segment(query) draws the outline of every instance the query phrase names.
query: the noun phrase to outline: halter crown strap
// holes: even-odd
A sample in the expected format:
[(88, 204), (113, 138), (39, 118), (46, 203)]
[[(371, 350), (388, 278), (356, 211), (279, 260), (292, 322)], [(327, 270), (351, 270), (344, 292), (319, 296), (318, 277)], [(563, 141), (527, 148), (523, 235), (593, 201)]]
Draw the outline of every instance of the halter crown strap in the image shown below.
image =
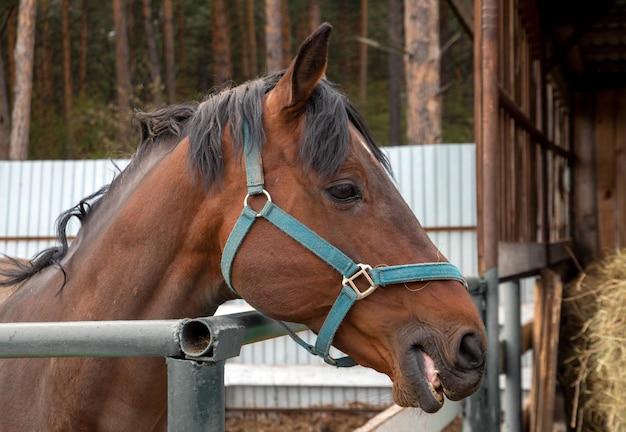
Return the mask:
[(257, 195), (263, 193), (264, 189), (264, 179), (261, 152), (261, 146), (251, 146), (247, 144), (249, 141), (249, 126), (247, 122), (244, 122), (243, 126), (244, 140), (244, 151), (245, 155), (248, 195)]
[[(321, 259), (343, 276), (342, 288), (319, 332), (314, 346), (308, 344), (283, 324), (292, 338), (311, 353), (320, 356), (329, 364), (341, 367), (355, 366), (357, 363), (349, 357), (334, 359), (329, 353), (335, 334), (343, 320), (355, 301), (365, 298), (380, 286), (399, 283), (439, 280), (455, 280), (466, 284), (458, 268), (448, 262), (413, 264), (373, 268), (365, 264), (357, 264), (342, 252), (272, 202), (270, 194), (264, 189), (263, 171), (260, 146), (250, 145), (248, 125), (244, 122), (244, 153), (246, 168), (248, 194), (244, 200), (244, 208), (228, 239), (223, 252), (221, 262), (222, 272), (226, 282), (233, 292), (237, 294), (232, 284), (231, 277), (233, 263), (238, 250), (254, 222), (261, 217), (267, 220)], [(249, 196), (264, 194), (268, 200), (258, 213), (247, 204)], [(354, 281), (363, 277), (370, 287), (362, 291)]]

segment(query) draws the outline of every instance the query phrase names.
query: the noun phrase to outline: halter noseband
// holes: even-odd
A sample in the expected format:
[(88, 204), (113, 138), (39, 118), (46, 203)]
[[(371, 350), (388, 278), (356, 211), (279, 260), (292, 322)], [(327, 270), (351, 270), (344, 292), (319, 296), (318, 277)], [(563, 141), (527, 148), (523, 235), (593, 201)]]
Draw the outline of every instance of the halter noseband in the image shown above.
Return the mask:
[[(365, 264), (357, 264), (343, 253), (272, 202), (270, 194), (265, 190), (260, 146), (250, 145), (248, 124), (244, 123), (244, 150), (248, 191), (244, 201), (244, 208), (228, 239), (223, 252), (221, 263), (222, 274), (231, 290), (237, 294), (231, 283), (231, 271), (236, 254), (243, 241), (256, 219), (261, 217), (267, 220), (328, 264), (342, 275), (342, 288), (319, 332), (314, 346), (307, 343), (285, 326), (293, 339), (310, 353), (321, 357), (329, 364), (341, 367), (353, 366), (357, 364), (352, 358), (346, 357), (335, 359), (329, 353), (334, 336), (343, 320), (355, 301), (365, 298), (375, 291), (378, 287), (390, 284), (436, 280), (456, 280), (467, 285), (458, 268), (448, 262), (412, 264), (375, 268)], [(267, 201), (264, 206), (258, 213), (248, 205), (248, 198), (253, 195), (266, 195)], [(361, 277), (367, 281), (369, 288), (360, 291), (354, 280)]]

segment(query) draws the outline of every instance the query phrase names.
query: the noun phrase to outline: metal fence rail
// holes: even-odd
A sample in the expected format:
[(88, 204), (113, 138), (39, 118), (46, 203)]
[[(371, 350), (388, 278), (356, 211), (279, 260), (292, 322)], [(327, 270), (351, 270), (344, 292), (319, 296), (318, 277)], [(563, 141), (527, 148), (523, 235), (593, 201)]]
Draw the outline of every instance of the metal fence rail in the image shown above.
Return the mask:
[[(168, 432), (223, 431), (225, 420), (224, 385), (224, 364), (226, 359), (238, 356), (242, 345), (256, 342), (287, 334), (285, 328), (275, 321), (253, 311), (236, 314), (192, 319), (167, 320), (101, 321), (67, 322), (6, 323), (0, 323), (0, 358), (45, 357), (165, 357), (168, 371)], [(288, 323), (289, 327), (295, 331), (305, 330), (306, 326)]]

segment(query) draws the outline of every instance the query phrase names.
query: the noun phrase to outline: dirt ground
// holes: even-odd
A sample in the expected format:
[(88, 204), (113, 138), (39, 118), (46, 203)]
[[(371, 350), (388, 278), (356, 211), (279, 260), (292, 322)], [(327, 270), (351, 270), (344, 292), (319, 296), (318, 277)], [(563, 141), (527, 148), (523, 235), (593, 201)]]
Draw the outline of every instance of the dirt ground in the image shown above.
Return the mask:
[(337, 413), (327, 414), (317, 412), (311, 413), (273, 414), (270, 416), (259, 416), (258, 414), (256, 419), (252, 418), (226, 418), (226, 432), (273, 432), (277, 431), (284, 432), (350, 432), (366, 423), (374, 414), (341, 414)]
[[(297, 413), (262, 415), (258, 414), (253, 417), (242, 418), (227, 416), (226, 421), (226, 432), (344, 432), (351, 432), (364, 424), (377, 413), (323, 413), (317, 412), (309, 413), (299, 412)], [(462, 421), (459, 417), (443, 432), (460, 432), (462, 428)]]

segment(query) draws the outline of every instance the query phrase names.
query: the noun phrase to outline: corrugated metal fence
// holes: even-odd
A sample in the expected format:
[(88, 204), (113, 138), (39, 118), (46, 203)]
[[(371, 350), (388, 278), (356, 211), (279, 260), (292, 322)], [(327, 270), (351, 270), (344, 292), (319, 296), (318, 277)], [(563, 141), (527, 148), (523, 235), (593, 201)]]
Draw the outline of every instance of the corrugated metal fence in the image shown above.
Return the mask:
[[(310, 355), (286, 337), (242, 347), (241, 356), (228, 362), (225, 371), (226, 405), (228, 409), (300, 409), (313, 407), (343, 409), (363, 407), (382, 408), (392, 403), (390, 382), (387, 377), (372, 370), (359, 367), (341, 371), (326, 365), (319, 359)], [(477, 275), (476, 241), (475, 144), (451, 144), (431, 146), (392, 147), (384, 149), (389, 156), (400, 191), (441, 251), (467, 275)], [(0, 162), (0, 252), (12, 256), (28, 258), (54, 243), (56, 216), (108, 183), (129, 162), (124, 160), (87, 160), (83, 161), (48, 161)], [(221, 307), (218, 313), (230, 313), (248, 308), (243, 301), (235, 301)], [(76, 233), (77, 225), (70, 226), (70, 235)]]

